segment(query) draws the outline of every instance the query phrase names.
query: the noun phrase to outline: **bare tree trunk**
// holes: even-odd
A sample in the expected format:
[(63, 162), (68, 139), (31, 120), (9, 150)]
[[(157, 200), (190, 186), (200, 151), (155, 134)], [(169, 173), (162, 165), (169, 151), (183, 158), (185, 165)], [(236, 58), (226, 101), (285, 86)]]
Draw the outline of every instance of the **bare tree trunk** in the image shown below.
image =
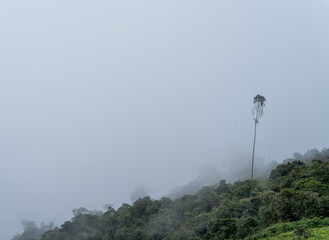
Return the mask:
[(255, 121), (254, 137), (253, 147), (252, 158), (252, 165), (251, 176), (251, 180), (253, 180), (254, 170), (254, 155), (255, 151), (256, 135), (256, 131), (257, 121)]

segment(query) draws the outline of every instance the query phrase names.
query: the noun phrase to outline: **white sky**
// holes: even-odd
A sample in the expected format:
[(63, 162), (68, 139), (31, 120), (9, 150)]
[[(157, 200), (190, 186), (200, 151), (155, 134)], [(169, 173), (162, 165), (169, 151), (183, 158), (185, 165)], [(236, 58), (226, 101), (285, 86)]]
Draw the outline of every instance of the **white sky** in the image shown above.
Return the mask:
[(101, 208), (106, 202), (117, 206), (130, 199), (130, 194), (138, 185), (145, 185), (152, 190), (153, 197), (159, 197), (196, 177), (198, 168), (211, 161), (220, 169), (228, 167), (230, 160), (240, 152), (247, 157), (238, 160), (249, 163), (252, 148), (253, 126), (251, 111), (253, 98), (257, 93), (266, 96), (265, 115), (260, 120), (256, 150), (258, 157), (280, 161), (291, 156), (295, 151), (304, 152), (309, 149), (328, 147), (329, 59), (329, 1), (321, 1), (216, 1), (81, 1), (19, 1), (13, 0), (0, 2), (0, 108), (1, 112), (0, 125), (0, 239), (9, 239), (21, 230), (20, 219), (47, 221), (55, 217), (57, 225), (71, 218), (71, 209), (83, 206), (90, 209)]

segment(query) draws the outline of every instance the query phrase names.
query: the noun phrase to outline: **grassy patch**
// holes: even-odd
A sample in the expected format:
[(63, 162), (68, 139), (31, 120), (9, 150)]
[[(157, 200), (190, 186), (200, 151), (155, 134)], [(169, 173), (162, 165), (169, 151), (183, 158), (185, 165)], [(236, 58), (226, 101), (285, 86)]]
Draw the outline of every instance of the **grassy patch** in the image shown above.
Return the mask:
[[(319, 240), (324, 239), (322, 240), (329, 239), (329, 227), (323, 227), (321, 228), (315, 228), (309, 229), (311, 233), (311, 237), (307, 238), (309, 240)], [(291, 240), (295, 238), (297, 240), (298, 238), (294, 232), (295, 231), (290, 231), (292, 232), (282, 233), (276, 236), (269, 237), (263, 238), (258, 239), (261, 240), (266, 240), (264, 239), (271, 240)], [(299, 239), (306, 239), (302, 237)]]
[(296, 240), (298, 239), (296, 234), (294, 231), (297, 226), (302, 226), (309, 230), (311, 234), (310, 239), (329, 239), (329, 218), (315, 218), (311, 219), (304, 219), (297, 222), (292, 222), (276, 224), (266, 229), (259, 233), (245, 239), (249, 240), (278, 239), (278, 240), (283, 239), (287, 239), (291, 240), (294, 236)]

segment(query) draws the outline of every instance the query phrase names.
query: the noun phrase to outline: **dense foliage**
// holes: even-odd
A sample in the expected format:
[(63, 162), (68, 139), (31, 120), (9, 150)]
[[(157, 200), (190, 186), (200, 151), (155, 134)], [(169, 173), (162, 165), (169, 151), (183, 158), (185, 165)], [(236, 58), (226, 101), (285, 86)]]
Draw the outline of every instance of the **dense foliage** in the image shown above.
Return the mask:
[[(278, 166), (272, 170), (269, 178), (261, 181), (253, 180), (238, 181), (231, 184), (223, 180), (215, 185), (204, 187), (196, 194), (187, 195), (175, 200), (165, 197), (158, 200), (153, 200), (148, 197), (140, 198), (131, 205), (124, 204), (116, 210), (111, 207), (104, 213), (89, 211), (83, 208), (74, 210), (74, 216), (71, 220), (66, 222), (59, 228), (47, 231), (40, 239), (45, 240), (162, 240), (239, 239), (260, 239), (264, 236), (264, 228), (273, 234), (281, 229), (298, 233), (308, 233), (292, 222), (301, 221), (308, 221), (312, 224), (318, 220), (318, 227), (328, 223), (329, 211), (329, 161), (321, 156), (321, 160), (305, 161), (294, 160)], [(322, 153), (327, 154), (327, 150)]]

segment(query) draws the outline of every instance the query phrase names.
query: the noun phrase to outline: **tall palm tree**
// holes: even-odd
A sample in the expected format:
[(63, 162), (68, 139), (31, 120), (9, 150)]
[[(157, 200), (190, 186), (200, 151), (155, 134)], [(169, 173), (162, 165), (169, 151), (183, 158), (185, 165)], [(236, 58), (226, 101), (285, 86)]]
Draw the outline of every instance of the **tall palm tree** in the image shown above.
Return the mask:
[(257, 124), (259, 123), (259, 120), (263, 114), (263, 109), (265, 105), (265, 101), (266, 101), (265, 97), (261, 95), (256, 95), (253, 100), (254, 106), (252, 110), (252, 113), (255, 125), (254, 132), (253, 153), (252, 151), (252, 166), (251, 175), (251, 179), (253, 179), (254, 169), (254, 155), (255, 151), (256, 135)]

